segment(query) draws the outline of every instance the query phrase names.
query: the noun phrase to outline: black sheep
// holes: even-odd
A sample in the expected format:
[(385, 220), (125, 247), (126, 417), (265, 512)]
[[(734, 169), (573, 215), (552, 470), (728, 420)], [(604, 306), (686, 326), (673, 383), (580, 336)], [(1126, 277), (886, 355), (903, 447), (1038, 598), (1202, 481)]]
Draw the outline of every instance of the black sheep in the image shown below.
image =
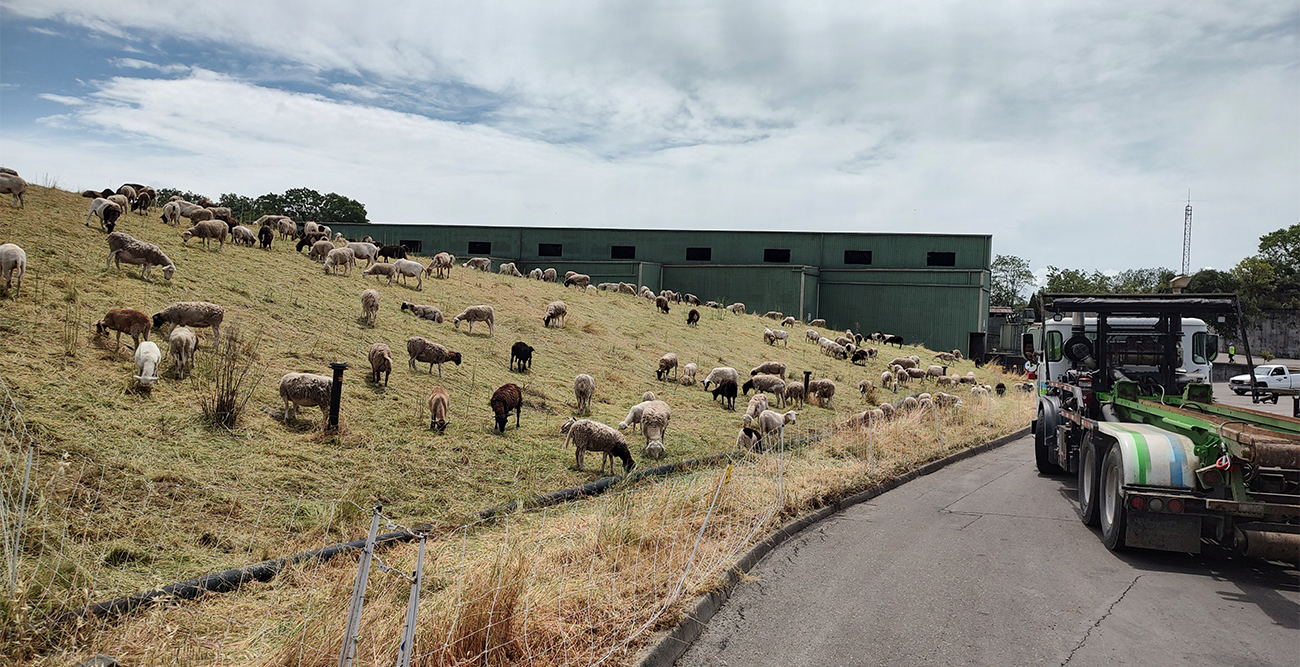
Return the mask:
[(696, 309), (692, 308), (688, 313), (687, 322), (688, 326), (696, 327), (700, 318), (700, 312)]
[(662, 313), (667, 314), (670, 312), (669, 302), (667, 298), (663, 296), (660, 296), (655, 299), (656, 306)]
[(400, 245), (384, 245), (378, 250), (377, 257), (390, 261), (393, 259), (407, 259), (407, 253), (405, 248)]
[(853, 352), (851, 359), (851, 363), (855, 364), (859, 364), (859, 362), (865, 362), (869, 357), (869, 353), (863, 349), (858, 349)]
[(299, 240), (296, 246), (296, 251), (300, 252), (305, 248), (309, 248), (308, 249), (318, 241), (323, 239), (328, 235), (323, 232), (316, 232), (309, 234), (302, 234), (299, 236)]
[(520, 415), (522, 403), (522, 397), (520, 387), (513, 383), (508, 383), (498, 388), (493, 394), (489, 403), (495, 415), (496, 427), (501, 433), (505, 432), (509, 412), (513, 410), (516, 414), (516, 428), (520, 426)]
[(532, 356), (534, 348), (521, 341), (517, 341), (512, 347), (511, 352), (510, 367), (513, 371), (517, 364), (519, 372), (524, 372), (527, 368), (531, 368)]
[(726, 408), (735, 411), (735, 403), (738, 392), (737, 383), (731, 380), (723, 380), (715, 389), (711, 390), (714, 400), (721, 396), (722, 398), (722, 405)]
[(262, 248), (269, 250), (273, 240), (274, 234), (269, 226), (262, 226), (258, 232), (258, 238)]
[(886, 345), (891, 344), (895, 344), (901, 349), (904, 343), (903, 337), (898, 335), (886, 335), (882, 343)]

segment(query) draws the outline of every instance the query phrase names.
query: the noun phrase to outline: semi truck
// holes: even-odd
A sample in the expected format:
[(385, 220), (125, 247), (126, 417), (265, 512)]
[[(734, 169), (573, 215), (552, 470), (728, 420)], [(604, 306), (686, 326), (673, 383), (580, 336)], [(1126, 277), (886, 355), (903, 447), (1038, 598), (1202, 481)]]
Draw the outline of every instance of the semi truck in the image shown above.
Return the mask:
[[(1024, 333), (1021, 345), (1037, 389), (1037, 409), (1032, 422), (1037, 467), (1042, 474), (1077, 474), (1080, 519), (1086, 524), (1100, 528), (1102, 541), (1109, 549), (1139, 548), (1199, 553), (1203, 538), (1239, 549), (1249, 556), (1300, 563), (1300, 419), (1216, 403), (1210, 382), (1219, 343), (1202, 318), (1241, 312), (1237, 295), (1149, 294), (1145, 295), (1045, 294), (1044, 319)], [(1254, 368), (1246, 342), (1247, 367)]]

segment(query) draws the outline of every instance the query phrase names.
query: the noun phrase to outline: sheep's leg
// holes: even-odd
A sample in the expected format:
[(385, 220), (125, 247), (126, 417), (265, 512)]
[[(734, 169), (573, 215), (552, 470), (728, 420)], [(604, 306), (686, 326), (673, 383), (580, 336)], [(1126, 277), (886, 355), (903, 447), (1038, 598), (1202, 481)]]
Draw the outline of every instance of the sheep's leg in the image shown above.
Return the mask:
[(517, 429), (520, 425), (520, 422), (521, 406), (517, 406), (516, 409), (516, 425)]

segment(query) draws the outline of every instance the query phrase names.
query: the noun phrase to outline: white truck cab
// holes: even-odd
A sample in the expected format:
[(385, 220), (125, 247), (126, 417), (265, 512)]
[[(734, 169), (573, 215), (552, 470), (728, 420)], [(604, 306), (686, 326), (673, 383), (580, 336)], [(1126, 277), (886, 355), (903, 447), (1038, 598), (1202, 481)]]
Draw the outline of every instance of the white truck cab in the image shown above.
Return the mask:
[[(1112, 354), (1129, 375), (1139, 376), (1158, 373), (1161, 349), (1157, 333), (1158, 318), (1144, 317), (1116, 317), (1107, 319)], [(1064, 343), (1071, 338), (1074, 322), (1068, 319), (1033, 324), (1025, 334), (1023, 354), (1027, 360), (1026, 370), (1034, 374), (1038, 383), (1049, 380), (1060, 380), (1071, 364), (1064, 356)], [(1181, 318), (1181, 338), (1177, 344), (1181, 363), (1175, 372), (1186, 382), (1211, 382), (1212, 364), (1218, 353), (1218, 336), (1209, 332), (1205, 322), (1197, 318)], [(1083, 317), (1084, 336), (1096, 341), (1097, 317)]]

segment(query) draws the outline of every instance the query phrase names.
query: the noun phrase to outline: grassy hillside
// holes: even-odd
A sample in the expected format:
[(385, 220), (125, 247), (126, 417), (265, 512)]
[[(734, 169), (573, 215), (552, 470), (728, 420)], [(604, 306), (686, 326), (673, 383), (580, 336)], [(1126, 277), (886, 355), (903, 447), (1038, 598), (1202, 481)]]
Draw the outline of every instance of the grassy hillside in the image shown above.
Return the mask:
[[(271, 251), (231, 246), (209, 252), (152, 216), (125, 215), (117, 229), (161, 246), (179, 268), (172, 281), (143, 282), (138, 267), (104, 269), (105, 234), (83, 224), (89, 201), (66, 191), (30, 187), (25, 210), (0, 209), (0, 242), (18, 243), (28, 254), (28, 276), (20, 295), (0, 297), (0, 367), (42, 449), (37, 482), (72, 509), (37, 516), (55, 533), (85, 522), (77, 536), (99, 560), (90, 596), (102, 598), (282, 553), (335, 537), (356, 537), (360, 510), (339, 517), (337, 499), (365, 504), (381, 498), (387, 515), (451, 525), (469, 512), (505, 501), (594, 480), (599, 458), (587, 458), (588, 471), (576, 471), (558, 428), (573, 411), (572, 378), (585, 371), (598, 381), (592, 417), (612, 425), (649, 389), (674, 409), (666, 443), (669, 461), (732, 449), (740, 414), (722, 410), (703, 389), (655, 381), (656, 360), (667, 351), (700, 366), (700, 378), (716, 365), (747, 370), (765, 360), (785, 361), (797, 377), (806, 369), (840, 384), (834, 411), (808, 407), (800, 415), (801, 423), (827, 423), (864, 407), (855, 387), (861, 378), (879, 378), (883, 360), (861, 367), (825, 357), (794, 328), (788, 348), (765, 346), (760, 335), (768, 320), (705, 309), (698, 330), (685, 326), (686, 307), (661, 316), (646, 300), (606, 293), (587, 295), (552, 284), (468, 271), (458, 266), (447, 280), (425, 279), (424, 289), (380, 286), (381, 311), (374, 329), (361, 323), (360, 292), (376, 284), (360, 276), (330, 277), (287, 242), (276, 241)], [(178, 381), (168, 360), (152, 393), (137, 389), (130, 351), (95, 337), (93, 323), (111, 307), (131, 307), (151, 313), (182, 300), (208, 300), (226, 307), (225, 328), (238, 327), (241, 337), (257, 341), (256, 386), (244, 417), (234, 430), (213, 430), (201, 421), (193, 380)], [(296, 370), (327, 374), (333, 361), (349, 362), (342, 404), (343, 428), (337, 437), (319, 432), (319, 411), (304, 409), (297, 424), (284, 424), (269, 415), (282, 409), (277, 391), (280, 375)], [(407, 370), (405, 339), (421, 335), (463, 353), (463, 365), (444, 365), (443, 377)], [(487, 401), (494, 388), (509, 381), (525, 389), (522, 426), (496, 434)], [(421, 408), (432, 386), (441, 383), (451, 392), (452, 412), (445, 435), (431, 433)], [(465, 306), (482, 303), (497, 308), (496, 336), (453, 328), (449, 319)], [(366, 349), (376, 341), (393, 348), (395, 367), (388, 387), (367, 383)], [(508, 371), (510, 345), (519, 339), (537, 348), (531, 373)], [(432, 324), (398, 311), (402, 300), (440, 306), (448, 323)], [(557, 298), (569, 302), (567, 327), (545, 330), (541, 320), (546, 304)], [(212, 332), (199, 329), (201, 360), (212, 355)], [(89, 461), (103, 467), (93, 480), (80, 473)], [(79, 492), (114, 502), (73, 503)], [(642, 438), (628, 434), (639, 463)], [(901, 354), (931, 355), (921, 348), (904, 348)], [(167, 352), (162, 333), (152, 337)], [(974, 369), (964, 361), (953, 372)]]

